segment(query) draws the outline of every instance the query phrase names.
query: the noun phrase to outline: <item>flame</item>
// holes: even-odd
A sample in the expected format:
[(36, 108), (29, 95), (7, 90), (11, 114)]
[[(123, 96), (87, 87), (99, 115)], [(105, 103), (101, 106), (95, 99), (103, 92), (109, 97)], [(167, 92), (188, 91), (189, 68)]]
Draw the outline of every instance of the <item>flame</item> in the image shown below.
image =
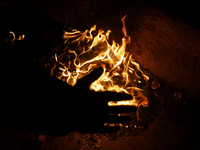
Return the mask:
[(139, 107), (141, 104), (148, 105), (148, 100), (143, 94), (143, 88), (149, 78), (142, 72), (139, 66), (132, 57), (133, 56), (126, 51), (126, 47), (131, 41), (131, 37), (127, 35), (127, 30), (125, 25), (125, 21), (126, 15), (121, 19), (123, 26), (122, 31), (124, 35), (122, 39), (122, 44), (118, 44), (113, 40), (111, 45), (108, 41), (111, 31), (109, 30), (106, 32), (100, 28), (97, 35), (93, 36), (96, 29), (96, 24), (90, 30), (86, 30), (83, 32), (74, 29), (70, 32), (65, 31), (63, 37), (65, 41), (65, 48), (61, 51), (55, 54), (55, 64), (51, 71), (51, 75), (73, 86), (77, 83), (78, 79), (82, 78), (91, 72), (94, 68), (101, 67), (103, 68), (103, 72), (101, 76), (95, 81), (90, 85), (90, 89), (94, 91), (106, 91), (123, 92), (131, 95), (134, 98), (131, 100), (124, 100), (116, 102), (111, 101), (107, 103), (110, 106), (117, 106), (126, 105)]
[(12, 38), (13, 43), (15, 40), (22, 40), (26, 37), (25, 36), (24, 34), (20, 35), (19, 34), (17, 39), (15, 35), (15, 33), (13, 31), (10, 31), (10, 35)]

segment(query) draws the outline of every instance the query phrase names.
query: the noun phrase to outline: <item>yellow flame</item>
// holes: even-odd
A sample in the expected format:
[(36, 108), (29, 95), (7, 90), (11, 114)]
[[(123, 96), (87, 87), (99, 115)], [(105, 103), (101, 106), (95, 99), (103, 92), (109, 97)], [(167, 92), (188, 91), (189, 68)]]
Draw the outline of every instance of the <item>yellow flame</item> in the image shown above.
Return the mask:
[(117, 43), (113, 40), (111, 46), (108, 41), (111, 31), (104, 32), (104, 30), (100, 29), (97, 35), (93, 36), (92, 32), (96, 31), (96, 24), (89, 30), (85, 30), (85, 32), (78, 31), (75, 29), (70, 32), (65, 31), (63, 38), (65, 41), (66, 47), (62, 50), (60, 54), (55, 54), (55, 64), (51, 71), (51, 75), (52, 75), (65, 82), (73, 86), (75, 85), (78, 80), (82, 78), (86, 75), (90, 73), (94, 68), (101, 67), (103, 68), (103, 72), (101, 76), (95, 81), (90, 85), (90, 89), (94, 91), (106, 91), (123, 92), (131, 95), (134, 98), (131, 100), (124, 100), (116, 102), (108, 102), (108, 106), (113, 106), (126, 105), (139, 107), (142, 104), (148, 105), (148, 99), (143, 97), (145, 96), (142, 93), (142, 89), (146, 82), (149, 78), (142, 72), (139, 66), (132, 57), (132, 55), (125, 51), (126, 49), (126, 45), (130, 43), (131, 39), (129, 35), (128, 37), (127, 30), (125, 24), (125, 16), (121, 19), (123, 26), (122, 31), (124, 35), (121, 45)]

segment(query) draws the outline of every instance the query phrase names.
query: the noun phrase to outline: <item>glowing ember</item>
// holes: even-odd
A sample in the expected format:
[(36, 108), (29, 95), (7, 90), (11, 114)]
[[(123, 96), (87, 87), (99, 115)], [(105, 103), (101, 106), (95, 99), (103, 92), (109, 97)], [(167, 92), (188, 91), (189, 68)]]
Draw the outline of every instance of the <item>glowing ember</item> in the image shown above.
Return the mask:
[(132, 55), (125, 51), (126, 49), (126, 45), (130, 43), (131, 38), (127, 34), (125, 23), (125, 16), (121, 19), (123, 26), (122, 31), (124, 35), (121, 45), (113, 41), (111, 46), (108, 41), (111, 31), (104, 32), (102, 29), (99, 30), (97, 35), (93, 36), (96, 29), (96, 24), (91, 29), (84, 32), (78, 31), (75, 29), (70, 32), (65, 31), (64, 36), (66, 47), (62, 51), (55, 54), (55, 64), (51, 71), (51, 75), (73, 86), (77, 83), (78, 79), (82, 78), (88, 74), (96, 68), (101, 67), (103, 68), (103, 72), (101, 76), (95, 81), (90, 85), (90, 89), (94, 91), (106, 91), (123, 92), (131, 95), (134, 98), (131, 100), (126, 100), (115, 102), (108, 102), (108, 106), (117, 106), (126, 105), (139, 107), (142, 104), (148, 105), (148, 99), (143, 95), (142, 90), (149, 78), (140, 70), (139, 65), (133, 60)]

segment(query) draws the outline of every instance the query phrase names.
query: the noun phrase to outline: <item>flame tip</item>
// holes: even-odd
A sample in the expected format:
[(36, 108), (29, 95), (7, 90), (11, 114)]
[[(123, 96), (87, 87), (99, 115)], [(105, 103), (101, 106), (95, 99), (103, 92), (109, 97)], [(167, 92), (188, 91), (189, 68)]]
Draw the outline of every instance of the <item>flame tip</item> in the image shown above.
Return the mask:
[(121, 19), (121, 21), (125, 19), (127, 16), (127, 14), (125, 14)]

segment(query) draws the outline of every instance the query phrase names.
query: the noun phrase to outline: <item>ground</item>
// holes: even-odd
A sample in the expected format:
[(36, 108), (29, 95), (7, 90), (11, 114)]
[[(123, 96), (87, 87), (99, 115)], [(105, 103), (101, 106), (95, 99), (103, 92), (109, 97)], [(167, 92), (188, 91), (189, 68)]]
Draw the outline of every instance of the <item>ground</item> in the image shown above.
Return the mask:
[[(179, 8), (177, 13), (175, 12), (177, 3), (164, 1), (167, 6), (162, 5), (157, 2), (153, 3), (138, 0), (131, 3), (124, 1), (124, 3), (107, 1), (65, 1), (63, 0), (51, 1), (35, 1), (30, 4), (28, 2), (25, 8), (21, 5), (27, 2), (13, 4), (10, 10), (6, 3), (0, 5), (13, 19), (9, 19), (4, 16), (3, 19), (10, 21), (9, 26), (4, 26), (5, 30), (9, 28), (23, 33), (32, 33), (36, 37), (36, 42), (29, 51), (23, 50), (18, 53), (13, 51), (13, 56), (8, 59), (18, 56), (35, 64), (45, 70), (48, 65), (44, 65), (49, 56), (48, 49), (52, 50), (52, 46), (55, 42), (54, 37), (59, 35), (58, 29), (71, 26), (83, 30), (88, 29), (96, 23), (98, 28), (111, 29), (113, 38), (120, 42), (121, 37), (121, 26), (120, 18), (127, 14), (126, 23), (128, 34), (131, 36), (132, 42), (128, 47), (128, 49), (135, 59), (152, 79), (150, 83), (155, 79), (159, 81), (160, 87), (155, 89), (151, 89), (154, 93), (160, 97), (161, 110), (148, 125), (146, 129), (134, 135), (127, 134), (117, 135), (112, 133), (98, 132), (91, 133), (80, 129), (82, 125), (80, 122), (79, 130), (71, 129), (61, 135), (56, 135), (49, 132), (32, 128), (24, 128), (25, 124), (21, 127), (12, 122), (1, 122), (0, 131), (0, 149), (5, 150), (40, 150), (87, 149), (85, 150), (95, 149), (146, 149), (150, 150), (163, 149), (186, 149), (195, 150), (200, 148), (198, 143), (199, 125), (199, 89), (200, 81), (199, 77), (200, 71), (199, 67), (200, 62), (199, 58), (200, 54), (200, 32), (197, 24), (191, 18), (199, 15), (196, 7), (192, 12), (196, 14), (189, 13), (190, 17), (184, 17), (179, 14), (183, 13), (183, 8)], [(19, 72), (18, 68), (10, 72), (13, 73)], [(8, 111), (2, 111), (4, 118)], [(25, 35), (31, 40), (35, 39)], [(4, 100), (9, 101), (10, 96)], [(9, 79), (14, 79), (11, 74)], [(29, 14), (32, 10), (35, 14)], [(16, 80), (20, 73), (15, 76)], [(25, 104), (30, 105), (28, 100)], [(15, 107), (14, 103), (9, 106)], [(188, 4), (188, 9), (192, 6)], [(12, 82), (8, 82), (10, 87)], [(50, 115), (55, 113), (48, 112)], [(29, 16), (24, 15), (26, 12)], [(6, 38), (1, 37), (1, 40)], [(15, 119), (16, 122), (20, 120)], [(186, 4), (182, 6), (186, 7)], [(4, 61), (3, 64), (8, 61)]]

